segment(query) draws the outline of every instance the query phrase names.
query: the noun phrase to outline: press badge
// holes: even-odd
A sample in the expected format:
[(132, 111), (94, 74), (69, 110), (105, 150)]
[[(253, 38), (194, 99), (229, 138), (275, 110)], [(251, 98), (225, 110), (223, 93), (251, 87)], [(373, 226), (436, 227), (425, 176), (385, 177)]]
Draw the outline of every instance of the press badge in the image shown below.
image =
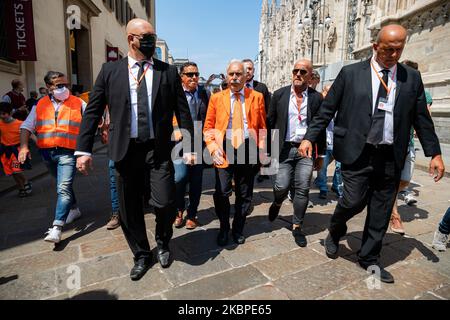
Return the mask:
[(304, 137), (306, 135), (307, 129), (308, 128), (297, 128), (295, 134), (297, 135), (295, 136)]
[(379, 110), (383, 110), (387, 112), (392, 113), (393, 111), (393, 104), (391, 103), (389, 103), (388, 99), (384, 98), (380, 98), (379, 101), (378, 108)]

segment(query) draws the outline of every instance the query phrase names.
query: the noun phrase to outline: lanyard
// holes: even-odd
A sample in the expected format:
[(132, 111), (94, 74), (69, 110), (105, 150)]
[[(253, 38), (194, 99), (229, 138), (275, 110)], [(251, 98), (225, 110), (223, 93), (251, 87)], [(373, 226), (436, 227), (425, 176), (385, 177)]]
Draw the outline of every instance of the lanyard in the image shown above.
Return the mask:
[(132, 77), (135, 81), (137, 85), (138, 89), (139, 88), (141, 83), (145, 76), (147, 72), (150, 67), (151, 64), (149, 63), (146, 68), (142, 75), (141, 76), (139, 80), (136, 78), (132, 72), (130, 65), (128, 63), (129, 72)]
[(300, 122), (300, 125), (302, 121), (301, 112), (301, 108), (303, 101), (303, 94), (300, 98), (294, 93), (296, 99), (296, 103), (298, 111), (298, 118)]
[[(391, 91), (393, 87), (393, 84), (389, 87), (387, 85), (384, 81), (382, 77), (380, 76), (378, 71), (376, 69), (371, 60), (371, 65), (376, 74), (380, 81), (382, 85), (383, 85), (387, 92), (388, 96), (389, 96)], [(397, 64), (395, 67), (395, 70), (392, 72), (393, 74), (391, 78), (392, 80), (392, 82), (394, 82), (395, 75), (397, 71)]]

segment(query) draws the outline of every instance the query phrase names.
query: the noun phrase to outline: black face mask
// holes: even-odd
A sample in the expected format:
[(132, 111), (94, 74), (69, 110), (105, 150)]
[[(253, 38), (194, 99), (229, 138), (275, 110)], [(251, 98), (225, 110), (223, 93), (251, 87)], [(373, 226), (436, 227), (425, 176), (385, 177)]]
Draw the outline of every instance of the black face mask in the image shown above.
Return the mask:
[(140, 41), (140, 46), (139, 51), (145, 56), (147, 60), (150, 60), (153, 56), (155, 52), (156, 48), (156, 46), (157, 36), (152, 34), (147, 34), (143, 36), (143, 37)]

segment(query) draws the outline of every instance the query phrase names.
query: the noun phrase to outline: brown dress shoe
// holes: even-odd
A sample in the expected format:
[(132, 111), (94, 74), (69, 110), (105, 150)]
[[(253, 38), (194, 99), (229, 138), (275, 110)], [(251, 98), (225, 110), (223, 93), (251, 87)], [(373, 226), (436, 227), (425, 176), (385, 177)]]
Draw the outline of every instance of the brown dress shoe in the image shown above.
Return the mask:
[(391, 217), (390, 224), (390, 228), (392, 232), (403, 235), (405, 234), (405, 231), (403, 226), (402, 221), (399, 215), (394, 215), (394, 213)]
[(112, 230), (116, 229), (120, 227), (120, 222), (119, 215), (112, 215), (111, 219), (110, 220), (107, 225), (107, 230)]
[(198, 227), (198, 223), (197, 219), (187, 219), (186, 224), (186, 229), (191, 230), (193, 230), (197, 228)]
[(183, 224), (183, 212), (181, 212), (179, 211), (174, 223), (174, 227), (179, 228), (181, 228)]

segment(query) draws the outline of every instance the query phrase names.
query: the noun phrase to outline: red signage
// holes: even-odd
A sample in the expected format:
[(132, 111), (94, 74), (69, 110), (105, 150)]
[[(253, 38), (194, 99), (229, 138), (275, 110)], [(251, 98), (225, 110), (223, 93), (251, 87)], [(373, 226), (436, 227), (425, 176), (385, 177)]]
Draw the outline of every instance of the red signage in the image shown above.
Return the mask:
[(111, 62), (118, 61), (119, 59), (119, 48), (117, 47), (113, 47), (107, 46), (107, 62)]
[(7, 39), (8, 37), (8, 57), (15, 60), (32, 61), (37, 61), (34, 30), (32, 0), (1, 0), (6, 2), (6, 10), (5, 15), (8, 32)]

